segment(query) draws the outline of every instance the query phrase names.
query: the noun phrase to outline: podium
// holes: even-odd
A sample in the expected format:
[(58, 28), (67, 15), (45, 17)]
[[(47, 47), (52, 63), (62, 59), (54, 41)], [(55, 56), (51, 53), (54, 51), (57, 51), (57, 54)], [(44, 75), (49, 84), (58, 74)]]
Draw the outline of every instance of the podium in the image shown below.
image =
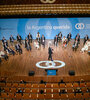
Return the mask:
[(47, 73), (47, 75), (57, 75), (57, 69), (47, 69), (45, 70)]

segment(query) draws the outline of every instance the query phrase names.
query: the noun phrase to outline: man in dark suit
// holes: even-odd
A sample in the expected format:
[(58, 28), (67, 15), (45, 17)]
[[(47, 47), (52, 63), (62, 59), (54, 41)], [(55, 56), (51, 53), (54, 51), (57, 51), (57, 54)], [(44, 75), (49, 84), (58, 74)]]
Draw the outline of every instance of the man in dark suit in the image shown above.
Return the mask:
[(62, 40), (62, 35), (61, 31), (58, 35), (58, 39), (59, 41)]
[(15, 49), (18, 53), (19, 51), (19, 54), (22, 54), (22, 48), (21, 47), (18, 43), (15, 45)]
[(75, 38), (75, 40), (77, 40), (80, 45), (80, 37), (79, 33), (78, 33)]
[(10, 42), (12, 46), (14, 42), (14, 38), (11, 34), (10, 38)]
[(54, 45), (57, 46), (58, 44), (58, 36), (56, 35), (54, 39)]
[(7, 53), (8, 53), (14, 56), (15, 55), (15, 51), (9, 47), (7, 49)]
[(25, 42), (25, 48), (29, 51), (30, 50), (31, 52), (31, 46), (29, 41), (26, 37)]
[(48, 61), (50, 58), (52, 62), (54, 60), (52, 58), (53, 50), (49, 45), (48, 52), (49, 56), (48, 57)]
[(45, 49), (45, 38), (43, 34), (41, 38), (41, 43)]
[(84, 38), (84, 44), (85, 46), (86, 41), (89, 40), (89, 36), (87, 34)]
[(8, 47), (8, 43), (6, 39), (5, 38), (4, 36), (2, 40), (2, 43), (3, 47), (5, 43)]
[(4, 51), (5, 51), (10, 54), (15, 55), (15, 53), (8, 45), (7, 47), (7, 43), (4, 43), (3, 48), (4, 46)]
[(76, 51), (78, 47), (78, 42), (79, 41), (75, 40), (73, 46), (72, 47), (73, 51)]
[(4, 51), (6, 51), (8, 47), (7, 43), (5, 42), (3, 46), (4, 47)]
[(40, 35), (39, 31), (36, 36), (36, 40), (38, 41), (39, 45), (41, 44)]
[(18, 33), (17, 37), (17, 41), (21, 44), (22, 44), (21, 41), (22, 39), (20, 35)]
[(29, 35), (27, 37), (30, 43), (32, 43), (32, 36), (29, 32)]
[(67, 36), (68, 42), (69, 42), (72, 36), (70, 32)]

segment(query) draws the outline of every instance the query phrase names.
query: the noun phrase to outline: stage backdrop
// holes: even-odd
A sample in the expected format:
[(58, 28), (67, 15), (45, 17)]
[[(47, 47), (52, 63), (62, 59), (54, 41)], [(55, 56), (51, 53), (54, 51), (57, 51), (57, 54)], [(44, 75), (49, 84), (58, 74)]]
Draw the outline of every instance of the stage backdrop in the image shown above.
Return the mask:
[(0, 40), (1, 40), (3, 36), (7, 39), (9, 39), (10, 35), (13, 35), (16, 40), (16, 37), (18, 33), (19, 33), (24, 40), (26, 38), (30, 31), (31, 35), (32, 33), (33, 39), (36, 39), (36, 35), (38, 31), (42, 36), (42, 34), (45, 35), (46, 39), (53, 39), (57, 33), (58, 34), (60, 32), (62, 32), (63, 36), (67, 36), (67, 35), (70, 31), (72, 35), (72, 38), (75, 38), (75, 36), (78, 32), (80, 35), (82, 39), (86, 34), (88, 34), (90, 38), (90, 18), (86, 17), (88, 18), (24, 18), (8, 19), (0, 19)]

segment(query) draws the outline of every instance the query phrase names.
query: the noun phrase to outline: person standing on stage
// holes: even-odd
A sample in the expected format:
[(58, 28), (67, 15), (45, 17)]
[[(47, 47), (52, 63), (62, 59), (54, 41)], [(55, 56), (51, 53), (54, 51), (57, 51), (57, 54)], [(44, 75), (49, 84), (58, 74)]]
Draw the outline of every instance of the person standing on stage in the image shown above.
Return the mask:
[(54, 60), (52, 58), (53, 50), (49, 45), (48, 52), (49, 56), (48, 57), (48, 61), (50, 58), (52, 62)]
[(54, 38), (54, 45), (57, 46), (58, 46), (58, 38), (57, 34)]
[(38, 42), (40, 46), (40, 33), (38, 32), (36, 36), (36, 39)]
[(68, 42), (69, 42), (72, 36), (70, 32), (67, 36)]
[(62, 35), (61, 31), (58, 35), (58, 41), (61, 41), (62, 39)]
[(72, 47), (73, 51), (76, 51), (78, 47), (78, 43), (79, 44), (77, 40), (75, 40), (73, 46)]
[(21, 41), (22, 39), (20, 35), (18, 33), (17, 37), (17, 41), (21, 44), (22, 44)]
[(10, 42), (13, 47), (14, 43), (13, 45), (14, 42), (14, 38), (11, 34), (10, 38)]
[(29, 43), (32, 43), (32, 36), (29, 32), (29, 35), (27, 37), (29, 41)]
[(89, 39), (89, 36), (87, 34), (84, 38), (84, 46), (85, 44)]
[(7, 41), (4, 36), (2, 40), (2, 44), (4, 47), (5, 43), (8, 47), (8, 42)]
[(77, 39), (79, 45), (80, 43), (80, 37), (79, 33), (78, 33), (75, 38), (75, 42)]
[(45, 49), (45, 36), (43, 34), (41, 38), (41, 43)]

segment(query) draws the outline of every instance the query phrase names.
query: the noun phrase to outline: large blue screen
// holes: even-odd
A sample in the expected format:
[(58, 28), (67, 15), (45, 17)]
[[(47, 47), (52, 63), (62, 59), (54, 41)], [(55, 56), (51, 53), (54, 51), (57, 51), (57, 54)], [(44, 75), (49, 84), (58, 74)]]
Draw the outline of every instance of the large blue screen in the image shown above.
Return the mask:
[(24, 18), (8, 19), (0, 19), (0, 40), (1, 40), (3, 36), (7, 39), (9, 39), (10, 35), (13, 35), (15, 39), (18, 33), (19, 33), (24, 40), (25, 38), (29, 33), (29, 31), (32, 35), (34, 40), (35, 38), (36, 40), (36, 35), (38, 31), (41, 35), (44, 34), (46, 38), (47, 39), (53, 39), (55, 35), (59, 33), (60, 32), (62, 32), (63, 36), (67, 36), (67, 35), (70, 31), (72, 35), (72, 38), (75, 38), (75, 36), (78, 32), (80, 35), (82, 39), (86, 34), (88, 34), (90, 38), (90, 18), (86, 17), (82, 18)]

